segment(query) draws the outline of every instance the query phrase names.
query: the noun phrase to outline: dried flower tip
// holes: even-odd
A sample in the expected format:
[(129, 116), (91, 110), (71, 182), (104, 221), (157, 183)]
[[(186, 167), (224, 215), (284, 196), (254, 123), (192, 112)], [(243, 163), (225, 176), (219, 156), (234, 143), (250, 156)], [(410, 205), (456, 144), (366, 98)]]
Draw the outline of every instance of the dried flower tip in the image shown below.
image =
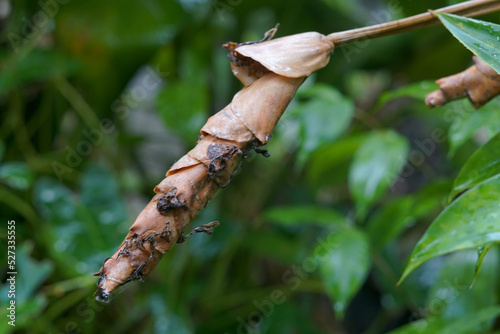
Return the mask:
[(262, 39), (258, 41), (239, 43), (229, 42), (223, 45), (229, 52), (228, 57), (231, 62), (231, 68), (234, 75), (246, 86), (247, 86), (264, 75), (271, 72), (259, 63), (250, 58), (239, 55), (235, 50), (238, 47), (244, 45), (252, 45), (264, 42), (272, 39), (279, 28), (279, 22), (275, 27), (267, 31)]
[(440, 89), (428, 94), (425, 101), (428, 107), (432, 107), (441, 106), (451, 101), (463, 98), (467, 96), (475, 108), (480, 108), (494, 97), (500, 93), (500, 75), (477, 56), (472, 57), (476, 65), (470, 67), (464, 71), (448, 77), (442, 78), (435, 82), (439, 84)]
[(294, 78), (305, 77), (326, 66), (333, 51), (334, 47), (333, 43), (326, 38), (326, 36), (316, 32), (308, 32), (284, 37), (256, 44), (246, 45), (238, 45), (234, 50), (234, 56), (241, 59), (249, 58), (264, 66), (268, 70), (283, 76)]

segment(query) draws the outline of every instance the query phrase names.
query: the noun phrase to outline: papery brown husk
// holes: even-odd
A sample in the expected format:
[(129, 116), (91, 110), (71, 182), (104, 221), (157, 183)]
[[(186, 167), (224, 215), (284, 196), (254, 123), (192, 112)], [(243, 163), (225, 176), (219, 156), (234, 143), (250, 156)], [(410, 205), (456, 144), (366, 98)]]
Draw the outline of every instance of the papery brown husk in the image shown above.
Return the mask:
[(432, 92), (427, 95), (425, 101), (428, 107), (432, 107), (441, 106), (451, 101), (468, 97), (475, 108), (479, 108), (488, 102), (500, 93), (500, 75), (480, 58), (474, 55), (473, 59), (475, 64), (464, 71), (451, 76), (445, 77), (438, 80), (435, 82), (440, 85), (440, 89)]
[[(170, 168), (164, 180), (155, 187), (156, 194), (135, 221), (124, 241), (114, 255), (106, 260), (98, 273), (100, 277), (96, 294), (98, 300), (107, 301), (111, 293), (118, 287), (132, 280), (143, 280), (149, 275), (161, 258), (176, 242), (199, 211), (207, 205), (218, 189), (227, 185), (242, 160), (252, 148), (266, 144), (277, 122), (298, 88), (306, 78), (288, 78), (270, 72), (237, 93), (230, 104), (221, 111), (209, 119), (201, 131), (201, 138), (195, 147)], [(162, 198), (175, 198), (176, 207), (166, 210), (166, 214), (160, 214), (157, 205)]]

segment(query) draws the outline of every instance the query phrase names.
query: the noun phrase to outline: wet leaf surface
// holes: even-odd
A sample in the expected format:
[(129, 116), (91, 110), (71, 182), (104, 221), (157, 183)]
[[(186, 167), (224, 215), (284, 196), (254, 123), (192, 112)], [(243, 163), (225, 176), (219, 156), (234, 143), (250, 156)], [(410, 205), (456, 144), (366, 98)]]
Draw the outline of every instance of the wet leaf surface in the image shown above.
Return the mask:
[(500, 190), (500, 174), (474, 187), (448, 206), (434, 221), (419, 241), (410, 256), (408, 264), (402, 276), (400, 282), (422, 263), (432, 258), (455, 251), (480, 247), (500, 239), (500, 214), (498, 210), (498, 194)]

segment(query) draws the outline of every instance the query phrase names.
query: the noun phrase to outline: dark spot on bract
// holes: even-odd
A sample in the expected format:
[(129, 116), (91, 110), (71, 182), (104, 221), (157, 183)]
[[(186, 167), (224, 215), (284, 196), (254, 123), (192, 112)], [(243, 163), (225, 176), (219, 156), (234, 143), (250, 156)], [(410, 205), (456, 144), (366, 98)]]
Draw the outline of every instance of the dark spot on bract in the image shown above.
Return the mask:
[(236, 154), (241, 155), (242, 151), (235, 146), (226, 146), (214, 144), (210, 144), (207, 150), (207, 156), (211, 160), (208, 165), (208, 171), (209, 177), (215, 181), (219, 187), (223, 188), (227, 186), (231, 179), (232, 175), (226, 177), (227, 181), (225, 181), (225, 184), (221, 184), (219, 179), (222, 178), (224, 173), (227, 169), (229, 165), (229, 162), (233, 159)]
[(172, 190), (165, 194), (158, 200), (157, 205), (157, 209), (159, 213), (163, 215), (167, 214), (170, 210), (179, 208), (186, 207), (186, 203), (184, 201), (180, 201), (176, 195), (177, 190), (178, 189), (174, 188)]

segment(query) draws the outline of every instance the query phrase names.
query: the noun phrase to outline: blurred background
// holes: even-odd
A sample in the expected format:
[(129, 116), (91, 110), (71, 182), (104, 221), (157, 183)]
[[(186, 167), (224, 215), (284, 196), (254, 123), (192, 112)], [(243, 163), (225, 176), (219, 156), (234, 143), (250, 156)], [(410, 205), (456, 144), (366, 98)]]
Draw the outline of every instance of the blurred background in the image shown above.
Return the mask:
[[(275, 38), (308, 31), (329, 33), (397, 19), (455, 3), (451, 1), (355, 0), (275, 1), (251, 0), (131, 0), (127, 1), (65, 0), (0, 0), (0, 217), (1, 263), (7, 263), (7, 221), (16, 221), (16, 327), (7, 325), (8, 284), (2, 284), (0, 332), (45, 333), (387, 333), (414, 320), (449, 323), (473, 311), (499, 304), (499, 252), (489, 251), (473, 290), (469, 290), (477, 253), (461, 252), (427, 262), (399, 286), (395, 286), (411, 250), (429, 224), (444, 208), (453, 177), (475, 149), (500, 129), (497, 100), (476, 114), (466, 100), (441, 109), (426, 109), (423, 96), (436, 88), (435, 79), (461, 71), (472, 64), (471, 54), (441, 26), (370, 41), (363, 41), (335, 50), (329, 65), (309, 78), (295, 97), (266, 148), (272, 156), (251, 155), (226, 190), (221, 191), (193, 223), (193, 227), (218, 219), (221, 223), (212, 236), (196, 235), (167, 254), (147, 281), (131, 283), (107, 305), (93, 300), (97, 278), (93, 277), (105, 258), (112, 255), (172, 163), (194, 146), (200, 129), (208, 117), (222, 109), (242, 86), (232, 75), (223, 43), (259, 40), (267, 30), (281, 23)], [(317, 260), (324, 239), (335, 252), (325, 261)], [(474, 328), (470, 333), (486, 333), (492, 322)], [(498, 13), (480, 18), (499, 23)], [(374, 184), (366, 185), (372, 175), (379, 175)], [(0, 274), (3, 283), (8, 276), (6, 268)]]

